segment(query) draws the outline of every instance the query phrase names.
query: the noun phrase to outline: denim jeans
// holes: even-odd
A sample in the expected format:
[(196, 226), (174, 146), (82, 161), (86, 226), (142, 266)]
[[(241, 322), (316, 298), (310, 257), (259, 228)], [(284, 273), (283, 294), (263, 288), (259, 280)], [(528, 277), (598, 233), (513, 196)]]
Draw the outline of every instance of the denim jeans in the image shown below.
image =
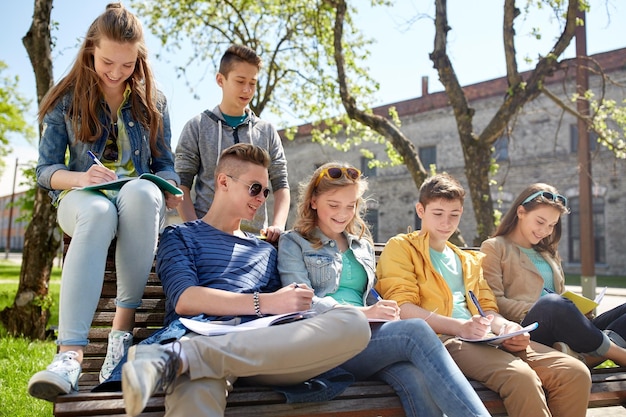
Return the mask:
[(524, 319), (521, 325), (525, 325), (537, 321), (540, 327), (530, 333), (531, 339), (548, 346), (552, 346), (556, 342), (566, 342), (574, 351), (597, 356), (605, 356), (608, 350), (610, 342), (608, 337), (602, 330), (610, 330), (618, 334), (622, 338), (626, 338), (626, 304), (617, 307), (591, 320), (584, 316), (571, 301), (557, 294), (549, 294), (541, 297), (533, 306)]
[(138, 179), (125, 184), (112, 202), (100, 192), (72, 190), (61, 199), (58, 209), (58, 221), (61, 228), (72, 237), (64, 262), (60, 296), (58, 345), (87, 345), (89, 329), (101, 294), (108, 248), (113, 238), (117, 236), (116, 253), (117, 292), (116, 305), (125, 308), (136, 308), (140, 305), (146, 282), (152, 266), (160, 228), (165, 212), (165, 199), (159, 188), (150, 181)]
[(420, 417), (441, 416), (445, 413), (448, 417), (483, 416), (490, 415), (466, 378), (461, 372), (433, 330), (421, 318), (373, 324), (371, 339), (366, 349), (342, 365), (342, 368), (352, 373), (358, 381), (372, 376), (385, 382), (392, 386), (400, 398), (405, 412), (407, 416)]

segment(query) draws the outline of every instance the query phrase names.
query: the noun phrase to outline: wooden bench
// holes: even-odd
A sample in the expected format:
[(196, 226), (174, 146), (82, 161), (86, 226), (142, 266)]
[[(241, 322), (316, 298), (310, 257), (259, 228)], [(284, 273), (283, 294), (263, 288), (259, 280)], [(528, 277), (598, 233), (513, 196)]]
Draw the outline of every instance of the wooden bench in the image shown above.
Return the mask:
[[(264, 416), (279, 417), (291, 416), (376, 417), (399, 417), (404, 415), (401, 403), (391, 387), (379, 381), (357, 382), (332, 401), (300, 404), (286, 404), (283, 396), (266, 387), (237, 386), (229, 395), (225, 417), (260, 417)], [(104, 284), (100, 301), (90, 331), (90, 343), (86, 348), (82, 374), (79, 381), (79, 393), (59, 397), (54, 405), (54, 415), (58, 417), (81, 416), (112, 416), (125, 414), (121, 392), (111, 393), (92, 393), (91, 389), (98, 384), (98, 375), (106, 353), (107, 339), (115, 309), (116, 284), (114, 258), (111, 250), (108, 257)], [(164, 295), (158, 278), (153, 269), (146, 287), (142, 306), (136, 311), (135, 344), (148, 336), (163, 323), (165, 304)], [(626, 367), (592, 371), (593, 383), (588, 407), (599, 407), (626, 404)], [(470, 382), (492, 415), (507, 415), (499, 396), (476, 381)], [(164, 416), (164, 394), (157, 394), (151, 398), (141, 416), (148, 417)], [(380, 254), (384, 245), (376, 244), (376, 254)]]

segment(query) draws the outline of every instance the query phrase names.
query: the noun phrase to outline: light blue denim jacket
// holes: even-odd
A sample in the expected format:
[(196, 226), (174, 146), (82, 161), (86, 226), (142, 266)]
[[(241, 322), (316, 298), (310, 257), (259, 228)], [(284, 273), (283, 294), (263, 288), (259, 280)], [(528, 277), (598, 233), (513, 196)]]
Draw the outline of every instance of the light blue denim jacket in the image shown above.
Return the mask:
[[(53, 190), (50, 183), (51, 178), (55, 172), (62, 169), (79, 172), (86, 172), (94, 162), (87, 154), (88, 149), (98, 156), (102, 155), (107, 139), (106, 130), (96, 142), (82, 142), (76, 139), (71, 120), (68, 113), (73, 93), (67, 93), (57, 103), (54, 108), (44, 116), (42, 135), (39, 146), (39, 157), (36, 169), (37, 184), (41, 187), (50, 191), (50, 196), (55, 204), (61, 190)], [(169, 115), (165, 97), (159, 92), (158, 107), (163, 116), (163, 136), (158, 135), (157, 148), (160, 152), (160, 156), (153, 156), (150, 151), (149, 132), (141, 123), (134, 119), (132, 115), (130, 102), (126, 102), (122, 108), (122, 116), (132, 149), (132, 160), (138, 175), (145, 173), (153, 173), (167, 180), (174, 180), (178, 184), (180, 180), (174, 169), (174, 160), (170, 145), (171, 135)], [(69, 147), (69, 162), (66, 166), (66, 151)], [(99, 118), (103, 124), (107, 124), (103, 113)]]
[[(337, 247), (336, 242), (323, 234), (320, 230), (316, 229), (316, 235), (321, 239), (323, 246), (318, 249), (313, 248), (310, 242), (297, 232), (292, 230), (281, 235), (278, 248), (278, 268), (283, 286), (295, 283), (305, 284), (314, 289), (315, 294), (313, 304), (321, 303), (330, 306), (337, 304), (336, 300), (327, 295), (336, 292), (339, 287), (342, 269), (342, 256)], [(375, 256), (373, 246), (365, 240), (344, 232), (355, 257), (365, 270), (368, 278), (368, 284), (363, 296), (363, 305), (368, 305), (368, 299), (371, 289), (375, 282)], [(375, 302), (371, 297), (370, 301)]]

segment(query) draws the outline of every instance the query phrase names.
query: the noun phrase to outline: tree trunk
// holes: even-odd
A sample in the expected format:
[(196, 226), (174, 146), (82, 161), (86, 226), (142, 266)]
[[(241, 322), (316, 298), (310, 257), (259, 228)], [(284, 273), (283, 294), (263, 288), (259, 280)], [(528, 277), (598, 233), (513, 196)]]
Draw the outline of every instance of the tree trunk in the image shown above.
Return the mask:
[(543, 80), (559, 69), (558, 59), (573, 38), (576, 25), (576, 15), (578, 8), (578, 0), (569, 0), (567, 4), (566, 24), (561, 35), (556, 41), (549, 54), (539, 59), (535, 67), (525, 81), (520, 76), (515, 58), (514, 29), (514, 19), (520, 15), (514, 0), (504, 0), (503, 34), (509, 90), (501, 106), (480, 134), (475, 133), (473, 123), (474, 109), (470, 107), (447, 53), (447, 34), (450, 29), (447, 18), (447, 0), (435, 0), (436, 13), (435, 20), (435, 35), (434, 48), (430, 58), (437, 70), (453, 110), (463, 151), (466, 175), (469, 185), (469, 192), (474, 210), (477, 227), (477, 234), (472, 245), (476, 246), (492, 235), (494, 228), (493, 203), (490, 191), (490, 176), (492, 148), (497, 139), (501, 136), (510, 120), (529, 102), (536, 98), (542, 91)]
[[(45, 190), (38, 188), (35, 198), (32, 219), (26, 230), (20, 281), (18, 289), (13, 305), (0, 312), (0, 319), (10, 335), (22, 336), (33, 339), (44, 339), (46, 335), (46, 328), (49, 315), (49, 306), (48, 287), (53, 261), (59, 245), (59, 238), (55, 236), (56, 224), (56, 213)], [(35, 0), (32, 24), (23, 41), (35, 72), (38, 104), (52, 85), (53, 81), (51, 49), (50, 20), (53, 0)]]

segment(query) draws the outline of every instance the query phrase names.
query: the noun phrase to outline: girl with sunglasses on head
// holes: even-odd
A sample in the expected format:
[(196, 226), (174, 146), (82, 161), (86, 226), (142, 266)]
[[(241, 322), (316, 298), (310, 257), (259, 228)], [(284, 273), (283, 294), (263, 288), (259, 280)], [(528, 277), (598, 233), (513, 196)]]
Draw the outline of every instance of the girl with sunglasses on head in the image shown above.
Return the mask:
[(65, 233), (72, 237), (63, 265), (58, 338), (59, 352), (47, 369), (34, 375), (29, 382), (29, 394), (52, 402), (60, 394), (67, 394), (76, 389), (88, 333), (101, 292), (108, 248), (113, 239), (117, 237), (116, 252), (117, 288), (116, 311), (109, 336), (107, 355), (100, 374), (101, 381), (106, 380), (132, 343), (135, 310), (141, 303), (144, 288), (152, 266), (159, 231), (164, 219), (166, 208), (175, 208), (183, 198), (163, 191), (150, 181), (139, 179), (128, 182), (117, 192), (88, 191), (74, 189), (115, 180), (119, 177), (136, 177), (145, 173), (155, 174), (176, 186), (179, 180), (170, 148), (170, 124), (165, 98), (156, 88), (148, 58), (142, 27), (137, 18), (119, 3), (111, 3), (89, 28), (70, 72), (50, 90), (39, 107), (39, 119), (43, 126), (36, 172), (38, 185), (49, 190), (53, 203), (58, 209), (58, 223)]
[(589, 318), (582, 314), (573, 302), (559, 295), (564, 292), (564, 274), (561, 267), (558, 246), (562, 229), (562, 216), (568, 213), (567, 198), (563, 196), (552, 186), (540, 182), (528, 187), (517, 197), (497, 228), (495, 236), (483, 242), (480, 250), (486, 254), (482, 262), (484, 276), (495, 294), (500, 312), (506, 318), (524, 325), (538, 321), (539, 327), (530, 333), (531, 339), (582, 359), (591, 367), (609, 358), (622, 366), (626, 365), (626, 303), (594, 318)]
[(375, 274), (375, 257), (370, 233), (362, 218), (365, 207), (363, 195), (367, 188), (366, 180), (357, 169), (346, 164), (330, 163), (318, 168), (307, 183), (302, 185), (294, 229), (282, 235), (279, 240), (278, 267), (283, 285), (304, 284), (314, 290), (313, 304), (333, 306), (337, 304), (352, 305), (361, 310), (371, 321), (372, 336), (367, 348), (341, 366), (358, 380), (374, 377), (390, 384), (399, 396), (407, 416), (482, 416), (489, 415), (482, 402), (450, 356), (437, 336), (425, 321), (420, 319), (399, 320), (399, 306), (393, 301), (372, 297)]

